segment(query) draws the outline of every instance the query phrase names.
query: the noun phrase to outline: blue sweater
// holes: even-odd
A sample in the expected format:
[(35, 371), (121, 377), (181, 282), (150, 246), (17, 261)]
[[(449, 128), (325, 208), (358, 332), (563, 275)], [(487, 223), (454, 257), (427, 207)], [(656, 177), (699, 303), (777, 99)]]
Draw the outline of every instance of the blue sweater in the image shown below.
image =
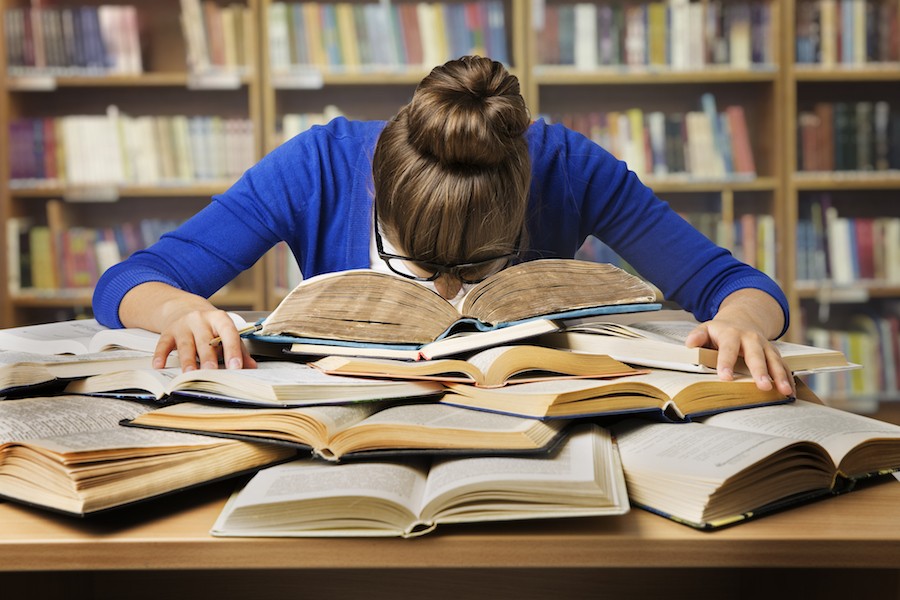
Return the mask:
[[(163, 236), (157, 243), (104, 272), (94, 291), (93, 305), (96, 318), (107, 327), (122, 327), (117, 310), (124, 295), (137, 284), (156, 280), (207, 298), (255, 262), (278, 241), (286, 241), (291, 249), (305, 278), (323, 273), (370, 266), (369, 244), (372, 214), (371, 157), (384, 122), (356, 122), (340, 118), (292, 138), (249, 169), (237, 183), (176, 230)], [(735, 259), (729, 252), (713, 244), (661, 201), (624, 164), (587, 138), (563, 127), (538, 121), (530, 127), (526, 135), (533, 164), (528, 226), (531, 255), (571, 258), (590, 233), (600, 238), (671, 299), (702, 321), (713, 318), (723, 298), (741, 288), (756, 288), (771, 294), (782, 306), (787, 328), (788, 310), (785, 295), (769, 277)]]

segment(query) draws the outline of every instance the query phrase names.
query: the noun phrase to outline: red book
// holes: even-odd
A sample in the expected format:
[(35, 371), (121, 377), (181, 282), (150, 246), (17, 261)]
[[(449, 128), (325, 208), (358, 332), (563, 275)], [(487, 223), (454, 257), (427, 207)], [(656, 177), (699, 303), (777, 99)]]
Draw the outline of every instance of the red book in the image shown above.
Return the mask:
[(727, 106), (725, 110), (728, 119), (731, 132), (733, 165), (735, 173), (743, 173), (756, 174), (756, 169), (743, 106), (738, 105)]
[(835, 167), (834, 132), (834, 117), (833, 104), (829, 103), (821, 102), (814, 105), (813, 112), (819, 117), (818, 132), (816, 144), (818, 149), (818, 166), (820, 170), (827, 171), (833, 171)]
[(816, 171), (821, 169), (818, 163), (819, 150), (818, 141), (818, 127), (819, 119), (814, 113), (800, 113), (798, 119), (801, 154), (801, 158), (799, 166), (802, 171)]
[(412, 3), (398, 3), (397, 6), (399, 10), (403, 38), (407, 54), (407, 65), (421, 65), (424, 61), (423, 49), (421, 35), (418, 20), (416, 4)]
[(858, 277), (861, 279), (874, 279), (875, 275), (875, 262), (874, 258), (875, 246), (873, 242), (873, 220), (870, 218), (855, 218), (853, 222), (855, 229), (856, 252), (858, 271)]

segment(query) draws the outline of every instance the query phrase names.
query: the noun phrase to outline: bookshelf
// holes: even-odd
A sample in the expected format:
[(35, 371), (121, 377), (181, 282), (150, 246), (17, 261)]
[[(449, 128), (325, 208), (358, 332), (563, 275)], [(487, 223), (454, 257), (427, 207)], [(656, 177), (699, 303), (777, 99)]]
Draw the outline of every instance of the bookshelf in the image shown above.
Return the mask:
[(897, 37), (900, 9), (896, 3), (787, 0), (784, 13), (795, 25), (785, 29), (784, 46), (792, 50), (786, 64), (785, 102), (790, 126), (785, 129), (786, 162), (790, 166), (785, 183), (784, 219), (798, 235), (786, 238), (787, 272), (789, 298), (797, 324), (791, 332), (795, 339), (825, 343), (843, 349), (852, 361), (864, 364), (865, 369), (849, 374), (814, 378), (812, 384), (821, 394), (860, 409), (880, 402), (900, 399), (896, 370), (900, 356), (896, 344), (900, 306), (900, 212), (895, 201), (900, 187), (900, 89), (900, 48)]
[[(188, 44), (179, 20), (183, 0), (132, 0), (140, 22), (141, 73), (106, 73), (16, 69), (0, 43), (0, 143), (11, 149), (11, 122), (23, 118), (104, 115), (111, 104), (123, 115), (237, 117), (251, 122), (256, 159), (293, 133), (338, 113), (353, 118), (387, 118), (406, 102), (430, 66), (459, 53), (458, 18), (484, 27), (502, 13), (502, 28), (473, 35), (477, 46), (497, 49), (520, 80), (532, 113), (579, 128), (634, 165), (657, 194), (717, 241), (774, 276), (788, 294), (795, 318), (788, 339), (804, 342), (810, 329), (858, 331), (864, 312), (891, 322), (900, 312), (900, 281), (893, 276), (842, 279), (814, 271), (816, 258), (810, 249), (811, 205), (831, 205), (844, 223), (885, 228), (884, 221), (900, 217), (895, 199), (900, 186), (900, 168), (890, 153), (886, 169), (823, 168), (815, 162), (804, 165), (804, 137), (820, 105), (869, 103), (874, 123), (877, 102), (888, 102), (890, 123), (899, 123), (900, 69), (896, 0), (741, 0), (574, 2), (567, 0), (422, 3), (413, 1), (300, 3), (249, 0), (242, 5), (251, 14), (242, 31), (247, 69), (195, 69), (188, 66), (216, 62)], [(67, 227), (103, 227), (141, 217), (186, 218), (230, 183), (226, 180), (74, 186), (52, 182), (10, 183), (14, 161), (2, 160), (0, 170), (5, 185), (0, 192), (0, 243), (11, 248), (12, 223), (47, 224), (48, 218)], [(734, 105), (742, 109), (753, 168), (693, 172), (684, 166), (655, 170), (647, 119), (663, 123), (705, 110), (708, 95), (721, 114)], [(284, 248), (277, 248), (256, 268), (221, 292), (216, 302), (228, 308), (271, 309), (298, 277)], [(87, 291), (13, 292), (0, 285), (0, 326), (50, 319), (90, 310)], [(637, 114), (648, 131), (641, 143), (612, 135), (609, 123), (632, 124)], [(430, 33), (411, 37), (407, 12), (433, 25)], [(853, 14), (856, 22), (855, 36), (834, 33)], [(26, 0), (2, 1), (3, 12), (32, 6)], [(620, 34), (613, 45), (603, 41), (610, 22)], [(334, 26), (304, 29), (327, 14)], [(10, 261), (2, 261), (0, 282), (11, 279)], [(62, 0), (53, 8), (80, 7), (74, 0)], [(328, 54), (337, 50), (351, 57), (346, 61)], [(893, 153), (900, 135), (890, 129)], [(841, 20), (834, 17), (837, 10), (852, 11)]]
[[(388, 119), (411, 98), (416, 86), (432, 67), (456, 56), (492, 46), (510, 70), (523, 81), (527, 80), (525, 22), (528, 3), (524, 0), (474, 0), (431, 3), (406, 0), (390, 3), (352, 1), (346, 2), (297, 3), (260, 0), (262, 43), (261, 48), (264, 146), (269, 152), (291, 135), (341, 114), (352, 119)], [(289, 266), (293, 261), (284, 245), (279, 245), (269, 259), (269, 305), (274, 307), (298, 281), (299, 273)], [(455, 20), (468, 18), (476, 33), (468, 40), (460, 41), (454, 32), (462, 31)], [(418, 17), (434, 25), (434, 36), (422, 31), (416, 18), (424, 10), (426, 15)], [(404, 42), (398, 47), (389, 43), (394, 33), (399, 33)], [(311, 23), (327, 23), (332, 19), (336, 24), (319, 28)], [(350, 39), (357, 41), (351, 48), (347, 43)]]
[[(193, 215), (262, 155), (259, 69), (256, 65), (256, 2), (210, 4), (204, 17), (219, 19), (209, 35), (221, 32), (218, 42), (209, 41), (210, 57), (199, 63), (187, 44), (180, 18), (184, 4), (178, 0), (146, 1), (114, 6), (66, 0), (49, 5), (7, 0), (0, 2), (4, 18), (0, 113), (4, 154), (0, 200), (3, 247), (30, 258), (31, 263), (14, 260), (12, 251), (0, 267), (0, 322), (3, 326), (73, 317), (90, 313), (91, 287), (103, 265), (148, 244), (163, 231)], [(265, 307), (264, 274), (262, 267), (253, 269), (216, 294), (217, 303), (235, 309), (261, 310)], [(45, 158), (37, 164), (21, 158), (38, 153)], [(247, 43), (241, 45), (234, 32), (241, 32)]]
[[(535, 113), (581, 131), (627, 162), (655, 192), (717, 243), (784, 283), (785, 259), (778, 251), (785, 232), (775, 226), (783, 201), (784, 153), (780, 138), (786, 116), (781, 98), (783, 88), (780, 3), (668, 2), (609, 2), (588, 6), (560, 0), (548, 0), (529, 14), (531, 76), (527, 92)], [(738, 169), (736, 146), (737, 132), (709, 117), (732, 107), (740, 108), (754, 165)], [(691, 161), (669, 155), (672, 144), (684, 146), (684, 139), (701, 139), (691, 131), (699, 113), (712, 127), (711, 135), (725, 135), (722, 141), (710, 138), (709, 145), (695, 148), (695, 155), (706, 159)], [(722, 147), (728, 147), (733, 164), (707, 170)], [(657, 160), (652, 120), (665, 124), (657, 126), (661, 160)], [(620, 32), (608, 43), (610, 24)], [(595, 254), (586, 246), (585, 257)], [(714, 108), (704, 110), (709, 99)]]

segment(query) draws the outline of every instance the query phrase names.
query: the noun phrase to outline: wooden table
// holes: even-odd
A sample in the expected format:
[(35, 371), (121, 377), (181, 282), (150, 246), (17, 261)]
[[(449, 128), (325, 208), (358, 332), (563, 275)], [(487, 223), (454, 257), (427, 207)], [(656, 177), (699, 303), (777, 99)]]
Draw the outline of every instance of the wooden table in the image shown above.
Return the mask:
[(418, 539), (323, 539), (213, 538), (207, 533), (233, 484), (225, 483), (81, 520), (0, 502), (0, 598), (217, 598), (403, 598), (638, 598), (900, 598), (900, 483), (891, 477), (858, 490), (713, 533), (699, 532), (637, 509), (621, 517), (552, 520), (483, 525), (446, 525)]

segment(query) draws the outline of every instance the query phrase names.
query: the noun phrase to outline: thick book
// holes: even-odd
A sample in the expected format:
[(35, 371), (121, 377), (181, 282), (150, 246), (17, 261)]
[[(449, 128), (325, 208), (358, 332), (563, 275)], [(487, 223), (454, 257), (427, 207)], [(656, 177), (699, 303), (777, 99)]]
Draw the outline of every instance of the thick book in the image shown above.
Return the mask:
[(717, 375), (655, 369), (650, 369), (642, 373), (607, 380), (593, 379), (556, 380), (520, 384), (499, 388), (480, 388), (472, 385), (451, 383), (445, 384), (449, 391), (440, 402), (480, 410), (543, 419), (572, 418), (642, 412), (652, 413), (663, 420), (682, 421), (713, 413), (759, 405), (788, 402), (790, 399), (774, 389), (767, 391), (759, 390), (751, 377), (741, 377), (728, 381), (719, 379)]
[(624, 514), (630, 508), (615, 444), (607, 430), (585, 423), (548, 457), (480, 457), (382, 462), (368, 461), (333, 465), (300, 460), (260, 471), (229, 499), (210, 532), (216, 536), (329, 537), (410, 537), (423, 535), (444, 524)]
[[(590, 352), (606, 354), (622, 362), (659, 368), (712, 373), (716, 368), (718, 353), (714, 348), (685, 346), (685, 340), (698, 323), (685, 320), (647, 320), (630, 323), (592, 321), (568, 323), (563, 331), (543, 335), (535, 341), (549, 346), (580, 352)], [(854, 369), (860, 366), (848, 361), (844, 354), (839, 350), (774, 340), (773, 345), (780, 353), (787, 367), (798, 374), (817, 371)], [(735, 371), (746, 374), (750, 372), (740, 357), (735, 366)]]
[(194, 402), (182, 402), (144, 413), (129, 421), (128, 425), (254, 440), (272, 441), (309, 448), (313, 456), (330, 461), (379, 454), (499, 454), (546, 453), (560, 440), (565, 422), (545, 422), (513, 416), (483, 413), (438, 403), (411, 403), (371, 402), (340, 405), (324, 405), (299, 408), (253, 408)]
[(298, 341), (294, 338), (280, 336), (263, 341), (255, 337), (245, 338), (245, 342), (252, 355), (299, 358), (303, 360), (313, 356), (326, 356), (333, 355), (410, 360), (430, 360), (468, 354), (482, 349), (496, 347), (504, 344), (521, 343), (546, 333), (559, 331), (561, 327), (560, 321), (539, 318), (523, 321), (499, 328), (485, 331), (459, 331), (445, 336), (433, 342), (422, 344), (393, 344), (350, 342), (338, 340), (313, 340)]
[(265, 406), (300, 406), (428, 396), (439, 393), (442, 388), (438, 382), (380, 380), (329, 375), (304, 364), (272, 361), (260, 363), (258, 369), (200, 369), (184, 372), (177, 368), (156, 370), (152, 369), (110, 372), (70, 382), (65, 389), (69, 393), (139, 399), (163, 399), (173, 395), (197, 397), (225, 402)]
[(810, 500), (850, 490), (858, 480), (900, 469), (900, 426), (842, 411), (813, 402), (799, 400), (793, 403), (718, 414), (694, 423), (684, 424), (649, 423), (632, 418), (612, 426), (620, 448), (631, 501), (637, 505), (682, 523), (702, 529), (713, 529), (736, 523)]
[(543, 318), (547, 319), (657, 309), (655, 290), (642, 280), (612, 265), (573, 260), (545, 259), (514, 265), (486, 279), (469, 290), (458, 309), (435, 292), (416, 282), (397, 275), (367, 270), (353, 270), (321, 275), (305, 280), (292, 290), (263, 322), (261, 330), (251, 336), (274, 341), (309, 341), (336, 340), (353, 343), (405, 344), (414, 346), (429, 343), (461, 330), (487, 330), (501, 328), (530, 319)]
[(478, 352), (464, 359), (441, 359), (418, 361), (341, 356), (328, 356), (308, 364), (328, 374), (367, 377), (423, 380), (468, 383), (483, 387), (501, 387), (509, 384), (572, 378), (601, 378), (628, 375), (636, 373), (635, 369), (603, 354), (590, 354), (528, 345), (497, 346)]
[[(58, 383), (63, 384), (67, 381), (97, 375), (115, 370), (132, 369), (150, 369), (152, 356), (145, 352), (126, 350), (108, 350), (95, 353), (50, 355), (8, 351), (0, 351), (0, 397), (30, 393), (34, 387)], [(168, 365), (173, 366), (179, 363), (177, 357), (174, 353), (168, 357)]]
[(288, 447), (172, 432), (120, 427), (119, 421), (133, 418), (150, 409), (147, 405), (131, 401), (63, 395), (50, 397), (36, 397), (0, 402), (0, 496), (13, 500), (74, 515), (84, 515), (147, 499), (249, 471), (296, 456), (296, 450)]

